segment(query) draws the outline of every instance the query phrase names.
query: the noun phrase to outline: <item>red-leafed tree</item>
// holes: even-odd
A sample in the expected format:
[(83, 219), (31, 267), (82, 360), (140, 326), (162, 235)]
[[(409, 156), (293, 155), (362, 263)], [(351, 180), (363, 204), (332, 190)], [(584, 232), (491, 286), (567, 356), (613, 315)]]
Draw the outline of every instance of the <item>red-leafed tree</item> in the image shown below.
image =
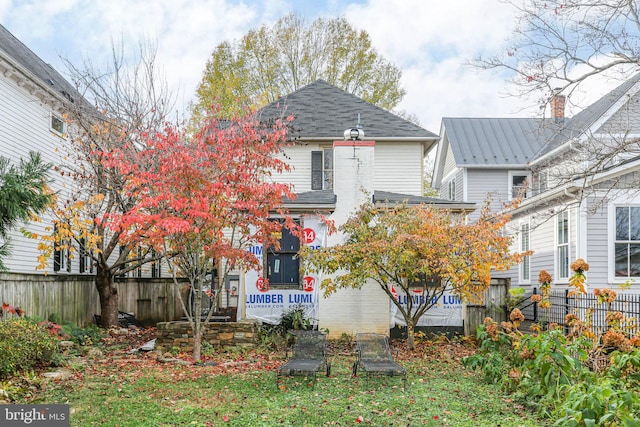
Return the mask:
[[(206, 276), (214, 267), (214, 260), (219, 261), (222, 279), (233, 269), (262, 269), (257, 258), (247, 249), (258, 241), (268, 245), (277, 245), (277, 237), (283, 225), (295, 231), (295, 224), (283, 209), (283, 198), (294, 198), (291, 185), (273, 181), (273, 175), (287, 171), (289, 167), (279, 154), (286, 143), (289, 120), (277, 120), (267, 124), (258, 121), (251, 111), (231, 120), (219, 121), (211, 118), (196, 134), (188, 135), (168, 125), (163, 133), (143, 134), (144, 148), (131, 157), (131, 149), (106, 153), (108, 166), (118, 169), (121, 175), (126, 177), (125, 191), (137, 201), (135, 206), (123, 215), (113, 215), (106, 218), (112, 228), (125, 234), (125, 240), (150, 246), (166, 257), (173, 273), (175, 287), (194, 334), (193, 360), (200, 361), (203, 326), (212, 314), (213, 308), (202, 318), (202, 293), (207, 290)], [(182, 292), (179, 279), (188, 279), (189, 293)], [(185, 300), (188, 293), (193, 297), (193, 310)], [(275, 215), (286, 220), (282, 222), (272, 220)]]

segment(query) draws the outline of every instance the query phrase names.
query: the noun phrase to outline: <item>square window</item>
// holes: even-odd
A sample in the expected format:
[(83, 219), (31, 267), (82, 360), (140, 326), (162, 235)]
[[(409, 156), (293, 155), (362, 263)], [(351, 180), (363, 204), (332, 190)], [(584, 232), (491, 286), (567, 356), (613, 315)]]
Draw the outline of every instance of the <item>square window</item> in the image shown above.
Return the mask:
[(52, 113), (51, 115), (51, 119), (50, 128), (56, 133), (60, 135), (64, 134), (65, 123), (64, 123), (63, 119), (56, 115)]

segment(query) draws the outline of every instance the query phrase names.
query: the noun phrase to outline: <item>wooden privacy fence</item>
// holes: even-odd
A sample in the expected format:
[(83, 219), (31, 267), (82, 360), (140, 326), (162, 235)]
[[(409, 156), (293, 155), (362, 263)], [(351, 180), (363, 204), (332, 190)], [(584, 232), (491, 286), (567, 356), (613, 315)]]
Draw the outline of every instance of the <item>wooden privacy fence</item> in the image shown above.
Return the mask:
[[(60, 321), (83, 325), (93, 322), (93, 316), (100, 313), (99, 297), (92, 277), (84, 275), (46, 275), (3, 273), (0, 277), (0, 303), (6, 303), (24, 310), (27, 315), (46, 320), (55, 315)], [(119, 311), (133, 314), (142, 324), (152, 324), (179, 319), (183, 314), (179, 301), (175, 295), (172, 282), (168, 279), (142, 279), (124, 279), (116, 282), (119, 296)]]
[(509, 279), (503, 278), (492, 278), (491, 285), (484, 293), (481, 303), (473, 304), (468, 303), (463, 306), (464, 335), (468, 335), (475, 334), (478, 326), (482, 325), (485, 318), (490, 317), (496, 321), (501, 322), (506, 320), (506, 312), (505, 307), (510, 283)]

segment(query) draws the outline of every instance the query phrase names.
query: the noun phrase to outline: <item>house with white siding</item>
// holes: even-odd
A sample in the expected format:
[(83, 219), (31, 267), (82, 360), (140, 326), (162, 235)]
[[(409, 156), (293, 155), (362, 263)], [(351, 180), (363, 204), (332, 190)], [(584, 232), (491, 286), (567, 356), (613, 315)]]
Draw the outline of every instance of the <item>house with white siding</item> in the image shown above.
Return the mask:
[[(298, 197), (286, 203), (289, 210), (305, 230), (305, 245), (331, 245), (340, 241), (341, 235), (328, 235), (318, 215), (324, 215), (339, 227), (367, 199), (382, 203), (428, 203), (434, 206), (459, 211), (472, 211), (476, 204), (423, 197), (424, 157), (440, 137), (433, 133), (323, 81), (319, 80), (285, 96), (261, 110), (263, 120), (293, 114), (291, 138), (296, 142), (282, 154), (293, 170), (275, 178), (293, 184)], [(250, 250), (263, 260), (264, 271), (233, 272), (223, 283), (211, 283), (217, 287), (220, 307), (238, 309), (237, 317), (277, 323), (282, 313), (294, 306), (303, 305), (321, 328), (328, 328), (333, 336), (370, 331), (388, 333), (392, 321), (389, 298), (374, 283), (360, 290), (343, 290), (325, 299), (319, 288), (321, 277), (303, 271), (296, 253), (300, 242), (284, 230), (279, 251), (268, 250), (257, 244)], [(68, 146), (64, 109), (76, 102), (74, 87), (0, 25), (0, 118), (4, 131), (0, 136), (0, 151), (14, 162), (27, 156), (30, 150), (40, 151), (45, 161), (55, 165), (63, 162), (60, 148)], [(56, 253), (48, 270), (37, 270), (37, 240), (27, 238), (17, 229), (13, 234), (14, 253), (7, 263), (11, 271), (0, 273), (0, 301), (24, 308), (27, 313), (45, 318), (54, 313), (65, 320), (86, 324), (99, 309), (90, 260), (86, 262), (65, 252)], [(149, 266), (119, 278), (120, 309), (140, 317), (150, 312), (159, 313), (171, 320), (176, 317), (170, 301), (171, 290), (157, 281), (163, 272)], [(42, 235), (53, 219), (43, 216), (42, 221), (23, 225), (26, 230)], [(64, 193), (73, 182), (55, 175), (54, 190)]]
[[(0, 155), (16, 163), (28, 157), (30, 151), (40, 152), (43, 162), (56, 166), (64, 163), (64, 153), (70, 148), (66, 117), (71, 108), (75, 108), (82, 100), (74, 87), (59, 73), (40, 58), (0, 24), (0, 122), (3, 130), (0, 134)], [(29, 238), (23, 230), (38, 236), (50, 234), (53, 218), (44, 213), (38, 221), (23, 224), (11, 232), (12, 254), (5, 261), (8, 271), (0, 272), (0, 302), (23, 308), (28, 315), (45, 319), (54, 314), (61, 320), (82, 324), (92, 322), (94, 314), (100, 314), (99, 300), (94, 281), (95, 270), (90, 256), (81, 256), (81, 250), (73, 254), (66, 250), (54, 251), (48, 266), (44, 269), (38, 269), (39, 239)], [(120, 310), (144, 316), (156, 313), (162, 321), (175, 316), (175, 304), (167, 304), (171, 287), (150, 282), (159, 278), (161, 272), (157, 265), (150, 264), (128, 274), (129, 278), (119, 278)], [(52, 189), (61, 197), (70, 196), (74, 183), (68, 175), (63, 176), (51, 169)], [(149, 283), (143, 283), (146, 277)]]
[(577, 257), (589, 262), (588, 285), (592, 288), (614, 287), (630, 282), (633, 292), (640, 292), (640, 204), (638, 140), (640, 133), (640, 74), (632, 77), (574, 116), (566, 117), (564, 113), (566, 97), (559, 93), (550, 101), (551, 117), (543, 119), (529, 118), (443, 118), (436, 154), (432, 185), (442, 197), (453, 201), (479, 203), (490, 195), (494, 209), (503, 209), (504, 204), (520, 194), (523, 198), (519, 207), (512, 211), (513, 217), (508, 231), (516, 236), (514, 249), (534, 251), (521, 264), (498, 276), (508, 277), (513, 287), (536, 288), (539, 271), (545, 269), (553, 276), (555, 289), (567, 288), (571, 264)]
[[(455, 211), (470, 211), (476, 206), (472, 203), (423, 197), (424, 156), (438, 140), (437, 135), (326, 82), (319, 80), (277, 100), (260, 111), (264, 119), (294, 115), (291, 135), (295, 143), (283, 153), (293, 170), (276, 178), (293, 184), (297, 197), (286, 205), (305, 231), (305, 244), (321, 246), (339, 243), (343, 237), (338, 234), (328, 235), (317, 215), (323, 214), (339, 228), (368, 198), (380, 203), (425, 203)], [(292, 239), (284, 230), (280, 251), (267, 250), (258, 245), (253, 252), (263, 260), (264, 274), (253, 271), (238, 274), (240, 289), (239, 317), (277, 323), (281, 314), (297, 304), (302, 304), (310, 317), (317, 319), (319, 327), (328, 329), (331, 335), (338, 337), (343, 333), (351, 335), (357, 332), (389, 332), (391, 320), (390, 300), (377, 284), (372, 283), (359, 290), (343, 289), (325, 299), (318, 285), (322, 278), (312, 273), (304, 272), (296, 255), (296, 239)], [(269, 279), (269, 286), (264, 285), (262, 274)]]

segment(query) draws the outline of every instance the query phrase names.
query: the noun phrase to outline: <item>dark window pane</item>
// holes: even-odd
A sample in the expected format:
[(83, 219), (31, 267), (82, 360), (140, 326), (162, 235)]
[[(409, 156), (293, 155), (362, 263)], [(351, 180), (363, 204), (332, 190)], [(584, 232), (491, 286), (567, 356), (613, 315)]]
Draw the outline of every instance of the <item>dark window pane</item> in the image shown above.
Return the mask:
[(616, 240), (629, 240), (629, 207), (616, 207)]
[(629, 277), (640, 277), (640, 244), (629, 244)]
[(628, 244), (624, 243), (625, 244), (615, 243), (615, 277), (628, 277)]
[(640, 207), (630, 207), (630, 235), (629, 240), (640, 240)]
[(322, 151), (312, 151), (311, 169), (311, 190), (321, 190), (323, 187), (323, 171), (322, 164), (323, 158)]

